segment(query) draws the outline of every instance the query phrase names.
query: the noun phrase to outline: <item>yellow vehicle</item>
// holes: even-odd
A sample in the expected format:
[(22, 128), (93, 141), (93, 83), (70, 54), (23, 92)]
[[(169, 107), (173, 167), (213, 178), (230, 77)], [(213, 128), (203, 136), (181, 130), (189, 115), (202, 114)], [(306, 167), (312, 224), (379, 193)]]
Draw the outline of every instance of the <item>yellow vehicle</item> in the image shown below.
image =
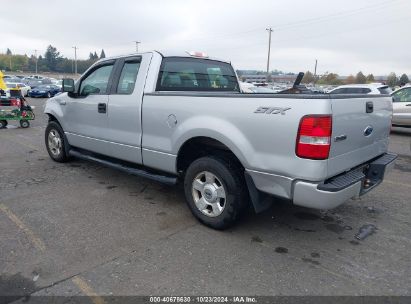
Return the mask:
[(3, 78), (4, 74), (0, 71), (0, 90), (4, 91), (4, 93), (7, 89), (6, 83), (4, 82)]

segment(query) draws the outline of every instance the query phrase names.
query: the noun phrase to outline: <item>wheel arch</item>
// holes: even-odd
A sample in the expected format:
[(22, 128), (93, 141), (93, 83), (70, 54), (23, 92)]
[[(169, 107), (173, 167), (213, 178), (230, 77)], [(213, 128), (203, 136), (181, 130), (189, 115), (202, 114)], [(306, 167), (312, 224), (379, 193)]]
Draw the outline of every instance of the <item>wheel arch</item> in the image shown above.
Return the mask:
[(185, 171), (190, 164), (195, 160), (201, 157), (210, 155), (230, 157), (240, 164), (244, 168), (245, 168), (243, 155), (239, 155), (234, 152), (229, 146), (225, 144), (221, 141), (213, 137), (207, 136), (202, 136), (201, 135), (197, 136), (191, 137), (184, 141), (180, 147), (177, 154), (176, 165), (176, 172), (180, 173)]

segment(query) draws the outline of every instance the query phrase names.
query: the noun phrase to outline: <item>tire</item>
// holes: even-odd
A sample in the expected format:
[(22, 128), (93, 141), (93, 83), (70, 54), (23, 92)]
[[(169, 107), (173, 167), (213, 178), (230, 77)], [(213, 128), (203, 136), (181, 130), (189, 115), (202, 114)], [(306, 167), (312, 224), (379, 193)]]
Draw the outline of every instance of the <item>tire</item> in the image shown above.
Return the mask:
[(60, 125), (54, 121), (49, 122), (45, 131), (45, 143), (47, 151), (49, 155), (54, 161), (59, 162), (66, 162), (70, 159), (66, 153), (65, 148), (67, 143), (65, 141), (64, 133)]
[(7, 120), (0, 120), (0, 129), (5, 128), (8, 124)]
[(248, 201), (248, 194), (244, 179), (244, 175), (243, 168), (233, 160), (220, 157), (209, 156), (200, 158), (191, 163), (186, 172), (184, 180), (184, 190), (187, 203), (192, 213), (199, 221), (207, 226), (215, 229), (222, 230), (230, 227), (239, 219), (242, 212)]
[(31, 125), (30, 124), (28, 120), (20, 120), (20, 126), (23, 128), (27, 128)]

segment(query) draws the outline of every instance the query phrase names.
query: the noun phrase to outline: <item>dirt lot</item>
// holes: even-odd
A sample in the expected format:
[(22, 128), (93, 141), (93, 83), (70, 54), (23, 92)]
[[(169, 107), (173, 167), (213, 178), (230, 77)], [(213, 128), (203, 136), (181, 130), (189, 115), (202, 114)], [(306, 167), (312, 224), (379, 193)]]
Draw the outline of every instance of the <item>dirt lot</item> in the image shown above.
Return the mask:
[[(0, 295), (11, 295), (15, 301), (25, 295), (199, 295), (411, 295), (411, 182), (411, 130), (394, 129), (389, 150), (401, 154), (395, 167), (380, 187), (360, 199), (350, 201), (335, 210), (324, 212), (296, 207), (280, 201), (268, 211), (258, 215), (249, 214), (236, 227), (224, 232), (215, 231), (202, 226), (193, 218), (185, 204), (180, 187), (169, 187), (94, 164), (76, 160), (66, 164), (54, 163), (45, 152), (43, 136), (46, 122), (42, 115), (45, 99), (37, 99), (30, 102), (36, 107), (37, 119), (29, 129), (9, 128), (0, 131)], [(364, 224), (374, 224), (379, 230), (361, 242), (353, 237)]]

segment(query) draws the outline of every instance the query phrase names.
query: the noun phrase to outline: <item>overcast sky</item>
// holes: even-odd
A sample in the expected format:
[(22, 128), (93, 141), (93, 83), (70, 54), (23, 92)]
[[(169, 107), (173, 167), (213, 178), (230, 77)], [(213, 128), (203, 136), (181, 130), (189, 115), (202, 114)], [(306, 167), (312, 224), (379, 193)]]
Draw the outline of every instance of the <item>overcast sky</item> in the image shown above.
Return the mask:
[(140, 51), (161, 50), (176, 52), (188, 50), (205, 51), (208, 55), (229, 60), (239, 69), (258, 69), (265, 70), (268, 50), (268, 33), (265, 29), (270, 26), (275, 30), (272, 35), (271, 68), (291, 72), (313, 70), (315, 59), (318, 58), (318, 73), (335, 72), (344, 75), (360, 71), (382, 75), (391, 72), (411, 74), (411, 0), (309, 0), (249, 0), (245, 1), (239, 0), (142, 0), (109, 0), (20, 0), (16, 1), (5, 1), (1, 4), (0, 25), (0, 52), (4, 53), (8, 47), (15, 53), (32, 55), (37, 48), (43, 54), (47, 46), (52, 43), (65, 57), (74, 58), (73, 45), (79, 47), (78, 53), (80, 58), (87, 58), (90, 52), (105, 50), (107, 56), (132, 53), (135, 49), (134, 40), (140, 40)]

